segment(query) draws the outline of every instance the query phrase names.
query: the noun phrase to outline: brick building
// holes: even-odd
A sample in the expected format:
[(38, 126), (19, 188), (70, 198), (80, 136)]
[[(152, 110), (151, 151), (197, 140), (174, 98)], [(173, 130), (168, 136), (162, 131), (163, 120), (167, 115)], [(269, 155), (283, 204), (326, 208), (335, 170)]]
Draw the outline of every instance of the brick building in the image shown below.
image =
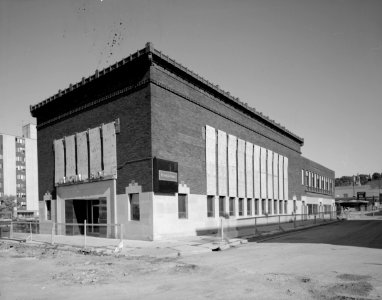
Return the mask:
[(71, 222), (103, 222), (124, 224), (124, 234), (126, 238), (147, 239), (151, 240), (180, 235), (194, 235), (206, 229), (219, 226), (219, 215), (230, 214), (233, 221), (265, 214), (287, 214), (326, 210), (334, 206), (333, 193), (334, 172), (301, 156), (302, 139), (279, 124), (258, 112), (155, 49), (149, 42), (143, 49), (109, 67), (90, 76), (36, 105), (31, 106), (31, 114), (37, 118), (38, 140), (40, 208), (41, 221)]
[(37, 215), (39, 206), (37, 173), (37, 147), (36, 126), (33, 124), (28, 124), (22, 127), (23, 136), (16, 136), (5, 134), (0, 134), (0, 196), (8, 195), (17, 197), (18, 201), (18, 215), (29, 216)]

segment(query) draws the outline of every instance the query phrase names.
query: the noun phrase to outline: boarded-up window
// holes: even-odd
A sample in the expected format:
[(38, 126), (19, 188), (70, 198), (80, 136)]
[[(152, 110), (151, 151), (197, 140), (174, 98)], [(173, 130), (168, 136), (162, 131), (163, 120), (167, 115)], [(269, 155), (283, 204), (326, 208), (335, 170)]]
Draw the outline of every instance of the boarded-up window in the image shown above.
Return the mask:
[(98, 127), (89, 130), (89, 142), (90, 174), (96, 175), (98, 172), (102, 171), (101, 144), (100, 128)]
[(105, 176), (112, 175), (116, 175), (117, 173), (117, 169), (116, 146), (116, 138), (115, 127), (114, 123), (107, 123), (109, 124), (102, 125), (102, 129), (103, 151), (103, 156), (104, 174)]
[(55, 183), (59, 183), (61, 179), (62, 180), (65, 175), (65, 159), (64, 146), (63, 139), (58, 139), (60, 140), (54, 140), (55, 161)]

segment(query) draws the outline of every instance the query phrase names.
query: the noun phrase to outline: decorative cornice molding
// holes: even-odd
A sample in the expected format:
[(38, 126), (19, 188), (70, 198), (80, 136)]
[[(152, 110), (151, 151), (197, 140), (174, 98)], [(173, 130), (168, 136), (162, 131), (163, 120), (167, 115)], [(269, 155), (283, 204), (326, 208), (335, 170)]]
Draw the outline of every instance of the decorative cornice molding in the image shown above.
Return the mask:
[(283, 126), (266, 116), (252, 108), (246, 103), (240, 101), (239, 98), (234, 97), (228, 92), (221, 89), (219, 85), (215, 85), (210, 82), (176, 61), (155, 48), (152, 43), (148, 42), (144, 48), (106, 68), (100, 71), (96, 70), (94, 74), (86, 78), (84, 76), (81, 81), (75, 84), (71, 84), (63, 91), (59, 90), (58, 93), (47, 99), (35, 105), (30, 105), (30, 112), (33, 114), (36, 110), (49, 103), (81, 86), (82, 86), (136, 59), (148, 53), (149, 62), (152, 64), (157, 60), (166, 62), (175, 68), (193, 78), (207, 87), (246, 110), (257, 116), (257, 118), (264, 120), (264, 122), (268, 123), (276, 127), (290, 135), (302, 145), (304, 144), (304, 139), (291, 132)]
[(81, 106), (75, 109), (69, 111), (65, 113), (54, 118), (37, 125), (37, 129), (40, 129), (50, 124), (58, 121), (62, 119), (78, 113), (86, 109), (88, 109), (99, 104), (103, 102), (105, 102), (117, 96), (127, 94), (142, 88), (150, 82), (150, 81), (151, 80), (148, 79), (141, 81), (134, 85), (118, 90), (107, 95), (99, 98), (95, 100)]

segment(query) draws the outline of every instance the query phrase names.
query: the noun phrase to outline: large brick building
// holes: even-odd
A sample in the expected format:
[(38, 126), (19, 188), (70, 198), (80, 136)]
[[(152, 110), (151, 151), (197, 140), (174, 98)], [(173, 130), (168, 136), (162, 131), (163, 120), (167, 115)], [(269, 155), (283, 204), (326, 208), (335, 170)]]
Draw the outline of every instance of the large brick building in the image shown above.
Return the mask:
[(286, 129), (155, 49), (150, 42), (145, 48), (111, 66), (88, 77), (40, 103), (31, 107), (31, 114), (37, 118), (38, 140), (40, 211), (41, 221), (71, 222), (103, 222), (124, 224), (124, 234), (126, 238), (153, 239), (186, 234), (193, 235), (207, 228), (218, 227), (220, 215), (229, 214), (234, 222), (266, 214), (287, 214), (331, 210), (334, 204), (333, 195), (334, 172), (301, 156), (302, 139)]

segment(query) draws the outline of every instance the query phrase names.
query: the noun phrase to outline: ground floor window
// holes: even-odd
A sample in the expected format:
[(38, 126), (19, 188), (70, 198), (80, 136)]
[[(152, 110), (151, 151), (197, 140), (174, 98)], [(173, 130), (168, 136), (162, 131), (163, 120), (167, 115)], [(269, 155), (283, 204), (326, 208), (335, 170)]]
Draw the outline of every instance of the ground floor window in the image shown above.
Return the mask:
[(329, 205), (324, 205), (324, 212), (326, 213), (330, 213), (331, 211), (331, 207), (333, 206)]
[(262, 199), (261, 202), (262, 207), (261, 208), (262, 214), (265, 215), (266, 213), (266, 200), (264, 199)]
[(239, 216), (243, 216), (244, 212), (244, 200), (243, 198), (239, 198), (239, 210), (238, 212)]
[(252, 199), (247, 199), (247, 215), (250, 216), (252, 215)]
[(181, 219), (186, 219), (188, 218), (187, 201), (187, 195), (185, 194), (178, 194), (178, 218)]
[(234, 216), (235, 214), (235, 208), (234, 201), (235, 203), (235, 198), (231, 198), (233, 197), (229, 198), (229, 214), (230, 216)]
[(283, 214), (283, 203), (282, 202), (284, 201), (280, 200), (279, 201), (279, 213), (282, 214)]
[(297, 209), (296, 200), (293, 200), (293, 209), (294, 213), (297, 213)]
[(272, 201), (270, 198), (268, 201), (268, 214), (272, 214)]
[(318, 205), (316, 204), (307, 204), (308, 208), (308, 212), (309, 216), (311, 214), (315, 214), (317, 213)]
[(220, 217), (224, 216), (225, 212), (225, 197), (220, 196), (219, 199), (219, 215)]
[(215, 216), (214, 209), (214, 203), (215, 197), (213, 196), (207, 196), (207, 217), (213, 217)]
[(51, 220), (51, 202), (52, 201), (48, 200), (46, 202), (46, 213), (47, 211), (46, 217), (47, 215), (47, 220)]
[(287, 205), (287, 201), (284, 201), (284, 214), (287, 214), (288, 212)]
[(255, 208), (255, 215), (259, 215), (259, 199), (255, 199), (255, 204), (254, 202), (255, 206), (254, 204)]
[(274, 200), (274, 214), (277, 214), (278, 213), (278, 209), (277, 200)]
[(130, 220), (140, 221), (140, 209), (139, 198), (139, 194), (137, 193), (133, 193), (135, 194), (129, 194), (130, 206)]

